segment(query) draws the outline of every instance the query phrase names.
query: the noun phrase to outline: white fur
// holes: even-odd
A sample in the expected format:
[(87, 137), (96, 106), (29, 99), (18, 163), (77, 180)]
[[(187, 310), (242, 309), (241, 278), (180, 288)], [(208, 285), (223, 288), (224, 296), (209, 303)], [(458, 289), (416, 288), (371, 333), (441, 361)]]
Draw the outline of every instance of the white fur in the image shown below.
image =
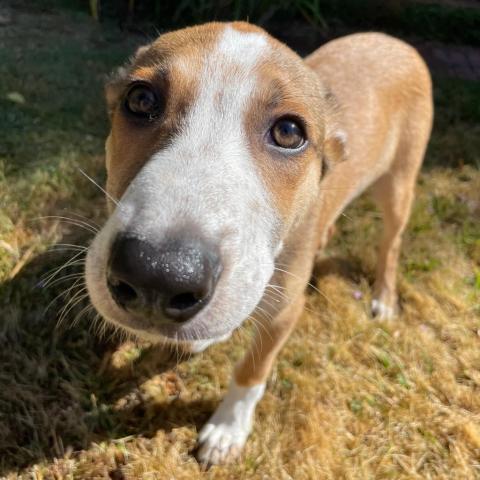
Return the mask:
[(263, 396), (265, 389), (264, 383), (249, 387), (242, 387), (232, 381), (227, 394), (213, 415), (200, 431), (198, 440), (200, 445), (197, 457), (204, 464), (216, 464), (221, 463), (239, 454), (243, 447), (252, 429), (254, 413), (256, 405)]
[(395, 318), (395, 312), (393, 308), (388, 306), (382, 302), (374, 298), (371, 303), (371, 307), (372, 315), (376, 317), (377, 319), (382, 320), (387, 320)]
[(213, 344), (223, 342), (227, 340), (231, 337), (231, 333), (228, 333), (218, 338), (216, 338), (205, 340), (198, 340), (190, 342), (189, 349), (191, 353), (200, 353)]
[(256, 83), (255, 67), (268, 53), (269, 47), (265, 36), (259, 33), (245, 33), (226, 27), (216, 46), (204, 60), (202, 71), (189, 73), (200, 78), (198, 95), (184, 122), (180, 133), (176, 135), (170, 145), (154, 154), (132, 181), (111, 217), (94, 241), (88, 253), (86, 266), (87, 286), (93, 303), (103, 317), (150, 340), (161, 335), (154, 325), (136, 323), (113, 302), (106, 286), (105, 273), (110, 246), (118, 232), (127, 231), (151, 242), (160, 242), (169, 231), (191, 226), (219, 247), (224, 268), (213, 298), (192, 320), (178, 327), (173, 337), (181, 341), (210, 340), (228, 334), (246, 319), (261, 299), (265, 287), (273, 272), (274, 256), (278, 247), (276, 210), (249, 150), (247, 136), (243, 125), (245, 112)]

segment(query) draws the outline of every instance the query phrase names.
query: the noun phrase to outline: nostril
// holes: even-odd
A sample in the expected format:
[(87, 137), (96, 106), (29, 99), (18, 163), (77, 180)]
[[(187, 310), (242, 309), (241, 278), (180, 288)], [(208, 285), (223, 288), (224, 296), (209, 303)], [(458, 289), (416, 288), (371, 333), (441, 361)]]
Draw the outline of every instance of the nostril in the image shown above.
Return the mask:
[(127, 283), (126, 282), (109, 279), (108, 286), (111, 292), (113, 297), (120, 305), (124, 307), (138, 298), (138, 295), (134, 288)]
[(172, 308), (178, 310), (185, 310), (190, 308), (198, 303), (201, 299), (201, 297), (193, 293), (182, 293), (172, 297), (167, 304), (167, 308)]
[(164, 306), (164, 313), (170, 318), (178, 322), (182, 322), (188, 320), (196, 311), (200, 310), (205, 299), (205, 295), (197, 292), (184, 292), (170, 297), (166, 302)]

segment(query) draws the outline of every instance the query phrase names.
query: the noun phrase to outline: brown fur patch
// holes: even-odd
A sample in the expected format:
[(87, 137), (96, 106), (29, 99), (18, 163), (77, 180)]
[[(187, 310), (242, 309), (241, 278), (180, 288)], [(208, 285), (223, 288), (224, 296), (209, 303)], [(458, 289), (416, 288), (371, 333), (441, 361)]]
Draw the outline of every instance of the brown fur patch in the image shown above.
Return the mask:
[[(213, 24), (208, 28), (194, 27), (163, 35), (149, 46), (141, 48), (128, 66), (107, 85), (107, 100), (111, 114), (112, 124), (111, 132), (107, 146), (107, 169), (108, 173), (107, 190), (115, 198), (120, 198), (129, 184), (148, 159), (157, 151), (165, 147), (179, 129), (197, 94), (198, 86), (198, 75), (201, 65), (202, 52), (216, 41), (221, 24)], [(152, 86), (159, 96), (163, 99), (164, 109), (160, 117), (151, 122), (139, 122), (128, 115), (122, 104), (125, 93), (132, 82), (141, 80)]]
[[(275, 205), (285, 223), (286, 230), (305, 210), (315, 196), (321, 176), (323, 147), (326, 124), (325, 92), (312, 71), (305, 67), (302, 60), (289, 49), (276, 40), (269, 38), (274, 54), (268, 60), (257, 68), (257, 86), (245, 117), (245, 126), (251, 150), (259, 171), (274, 200)], [(268, 140), (269, 130), (278, 118), (289, 117), (297, 120), (304, 128), (308, 145), (297, 152), (277, 149)]]

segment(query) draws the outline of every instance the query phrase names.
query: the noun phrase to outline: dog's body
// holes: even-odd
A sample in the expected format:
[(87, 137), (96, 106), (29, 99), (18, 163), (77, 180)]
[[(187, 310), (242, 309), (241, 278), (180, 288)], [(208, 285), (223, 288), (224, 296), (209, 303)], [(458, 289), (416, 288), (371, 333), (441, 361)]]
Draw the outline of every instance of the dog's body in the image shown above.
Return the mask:
[(164, 35), (150, 46), (141, 49), (128, 67), (119, 74), (106, 89), (113, 127), (107, 143), (108, 192), (118, 205), (90, 248), (87, 260), (87, 283), (92, 301), (106, 319), (149, 340), (173, 339), (198, 350), (225, 338), (250, 315), (263, 324), (250, 350), (235, 369), (233, 383), (223, 402), (200, 433), (199, 459), (210, 464), (224, 461), (240, 451), (250, 431), (256, 403), (261, 399), (273, 360), (302, 312), (305, 292), (317, 250), (325, 245), (335, 220), (349, 202), (369, 187), (383, 213), (385, 229), (379, 256), (372, 312), (381, 317), (393, 316), (396, 306), (395, 278), (401, 235), (408, 220), (416, 177), (424, 155), (432, 124), (431, 82), (427, 68), (415, 50), (400, 41), (381, 34), (358, 34), (330, 42), (304, 60), (260, 29), (244, 23), (222, 24), (214, 23)]

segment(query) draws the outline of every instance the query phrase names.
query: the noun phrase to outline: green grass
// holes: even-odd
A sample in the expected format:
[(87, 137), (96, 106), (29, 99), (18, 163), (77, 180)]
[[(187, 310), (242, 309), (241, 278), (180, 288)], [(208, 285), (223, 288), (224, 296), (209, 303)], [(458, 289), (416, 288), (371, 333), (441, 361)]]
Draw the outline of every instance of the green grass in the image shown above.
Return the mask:
[[(258, 426), (240, 463), (201, 474), (191, 454), (197, 430), (213, 409), (228, 382), (231, 365), (239, 358), (248, 338), (244, 335), (177, 366), (165, 352), (97, 337), (92, 331), (91, 317), (81, 317), (76, 327), (67, 328), (81, 308), (73, 309), (62, 328), (56, 328), (58, 312), (66, 301), (61, 298), (46, 308), (69, 282), (43, 289), (40, 279), (73, 252), (46, 254), (44, 250), (58, 242), (85, 244), (92, 235), (76, 226), (53, 219), (37, 220), (38, 216), (59, 215), (101, 223), (105, 216), (103, 195), (79, 172), (79, 167), (103, 182), (103, 144), (108, 126), (102, 95), (103, 76), (129, 56), (139, 39), (122, 35), (109, 25), (98, 27), (86, 14), (23, 12), (21, 19), (6, 27), (0, 52), (0, 350), (0, 478), (30, 478), (166, 478), (167, 473), (178, 478), (370, 478), (407, 478), (410, 462), (423, 477), (439, 472), (452, 478), (473, 478), (479, 450), (478, 337), (480, 310), (480, 156), (480, 88), (477, 84), (455, 80), (435, 80), (436, 121), (432, 141), (418, 187), (418, 195), (403, 248), (400, 277), (402, 317), (394, 326), (371, 321), (366, 313), (373, 273), (379, 220), (371, 201), (365, 196), (339, 221), (339, 232), (332, 243), (319, 285), (335, 306), (314, 294), (309, 294), (309, 310), (281, 355), (259, 411)], [(359, 290), (364, 297), (354, 301), (351, 291)], [(70, 267), (69, 274), (82, 270), (79, 265)]]

